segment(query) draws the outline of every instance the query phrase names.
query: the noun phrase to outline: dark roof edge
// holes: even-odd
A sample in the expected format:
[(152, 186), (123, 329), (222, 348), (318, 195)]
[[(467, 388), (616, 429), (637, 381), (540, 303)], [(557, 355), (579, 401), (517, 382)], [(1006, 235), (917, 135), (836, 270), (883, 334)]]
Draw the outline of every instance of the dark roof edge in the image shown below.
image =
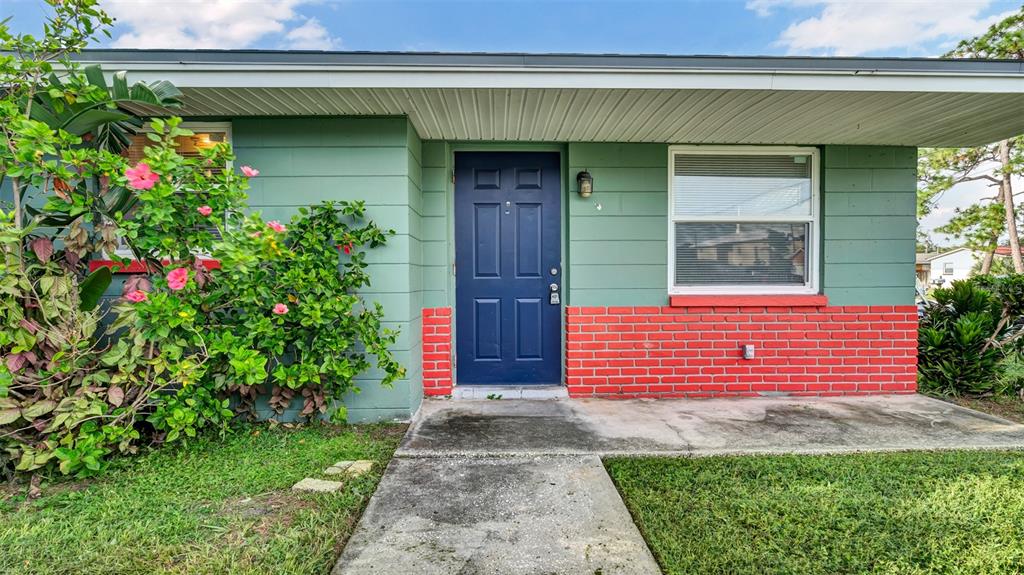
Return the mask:
[(1024, 60), (942, 59), (938, 58), (758, 56), (695, 55), (689, 56), (652, 54), (563, 54), (423, 52), (334, 52), (312, 51), (232, 50), (92, 49), (75, 56), (75, 60), (102, 63), (228, 65), (366, 66), (485, 67), (534, 68), (591, 68), (681, 70), (791, 71), (795, 72), (864, 71), (903, 73), (1024, 74)]

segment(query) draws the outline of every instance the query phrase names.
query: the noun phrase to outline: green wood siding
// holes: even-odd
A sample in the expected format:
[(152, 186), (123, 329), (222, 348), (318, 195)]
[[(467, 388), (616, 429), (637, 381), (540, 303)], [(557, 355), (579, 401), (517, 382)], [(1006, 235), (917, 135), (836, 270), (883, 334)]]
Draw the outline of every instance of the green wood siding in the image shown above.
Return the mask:
[(421, 191), (423, 146), (406, 118), (253, 118), (232, 121), (232, 138), (237, 157), (236, 165), (251, 165), (260, 169), (260, 176), (253, 179), (249, 205), (268, 219), (290, 220), (300, 207), (324, 200), (366, 200), (369, 216), (381, 226), (397, 231), (386, 247), (370, 251), (371, 287), (363, 291), (368, 300), (382, 303), (386, 313), (386, 326), (402, 330), (394, 351), (409, 373), (391, 389), (382, 389), (374, 373), (363, 374), (358, 383), (363, 392), (346, 397), (350, 420), (361, 421), (410, 416), (421, 399), (421, 314), (423, 295), (422, 269), (423, 199)]
[(907, 305), (913, 303), (915, 282), (914, 261), (916, 226), (916, 149), (904, 147), (856, 146), (824, 146), (822, 155), (823, 230), (822, 286), (832, 305)]
[[(568, 303), (572, 305), (664, 305), (667, 300), (667, 167), (668, 147), (663, 144), (571, 143), (568, 147), (568, 222), (565, 230), (568, 235)], [(594, 194), (589, 198), (578, 197), (575, 175), (585, 169), (594, 177)]]
[(450, 305), (447, 295), (450, 269), (449, 221), (451, 209), (448, 192), (451, 171), (449, 147), (445, 142), (432, 141), (423, 143), (422, 240), (422, 281), (423, 307), (442, 307)]

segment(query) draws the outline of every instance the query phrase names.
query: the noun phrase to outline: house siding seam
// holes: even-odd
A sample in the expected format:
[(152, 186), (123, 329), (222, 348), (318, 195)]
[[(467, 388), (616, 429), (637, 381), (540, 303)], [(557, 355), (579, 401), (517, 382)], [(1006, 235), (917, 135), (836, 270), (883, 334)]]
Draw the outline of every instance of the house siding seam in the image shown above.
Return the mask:
[(424, 308), (422, 314), (423, 363), (422, 367), (423, 379), (423, 393), (427, 396), (438, 396), (451, 395), (453, 384), (453, 375), (451, 358), (452, 342), (452, 310), (448, 307)]
[[(689, 397), (773, 395), (818, 396), (873, 394), (907, 394), (916, 392), (916, 350), (917, 314), (914, 305), (879, 306), (659, 307), (570, 307), (566, 309), (566, 381), (570, 397)], [(755, 344), (755, 359), (745, 360), (742, 356), (742, 345)]]

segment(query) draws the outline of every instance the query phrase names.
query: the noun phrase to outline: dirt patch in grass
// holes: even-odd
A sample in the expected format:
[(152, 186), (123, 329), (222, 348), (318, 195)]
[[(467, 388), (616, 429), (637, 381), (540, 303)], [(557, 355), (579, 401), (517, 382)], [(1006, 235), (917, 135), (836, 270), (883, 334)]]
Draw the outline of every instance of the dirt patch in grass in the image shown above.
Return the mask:
[(1019, 423), (1024, 423), (1024, 400), (1015, 395), (998, 396), (981, 398), (959, 397), (940, 397), (938, 398), (961, 406), (979, 411)]
[[(34, 500), (29, 497), (30, 485), (28, 480), (22, 477), (18, 477), (14, 480), (0, 485), (0, 512), (11, 510), (17, 510)], [(71, 480), (59, 477), (56, 481), (42, 481), (40, 491), (40, 495), (51, 495), (76, 492), (85, 490), (97, 480)]]
[(230, 533), (240, 535), (252, 531), (265, 538), (275, 529), (286, 529), (292, 526), (296, 515), (304, 511), (316, 509), (318, 503), (303, 494), (287, 491), (277, 491), (252, 497), (236, 498), (225, 503), (219, 514), (227, 519), (230, 524), (236, 526)]

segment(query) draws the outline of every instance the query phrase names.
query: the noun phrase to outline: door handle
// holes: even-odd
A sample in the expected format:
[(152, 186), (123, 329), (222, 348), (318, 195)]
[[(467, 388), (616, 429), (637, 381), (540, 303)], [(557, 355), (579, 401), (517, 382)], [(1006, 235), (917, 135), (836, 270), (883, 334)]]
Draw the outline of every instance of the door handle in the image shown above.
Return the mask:
[(552, 283), (548, 285), (549, 289), (549, 303), (552, 305), (560, 305), (560, 300), (559, 287), (557, 283)]

